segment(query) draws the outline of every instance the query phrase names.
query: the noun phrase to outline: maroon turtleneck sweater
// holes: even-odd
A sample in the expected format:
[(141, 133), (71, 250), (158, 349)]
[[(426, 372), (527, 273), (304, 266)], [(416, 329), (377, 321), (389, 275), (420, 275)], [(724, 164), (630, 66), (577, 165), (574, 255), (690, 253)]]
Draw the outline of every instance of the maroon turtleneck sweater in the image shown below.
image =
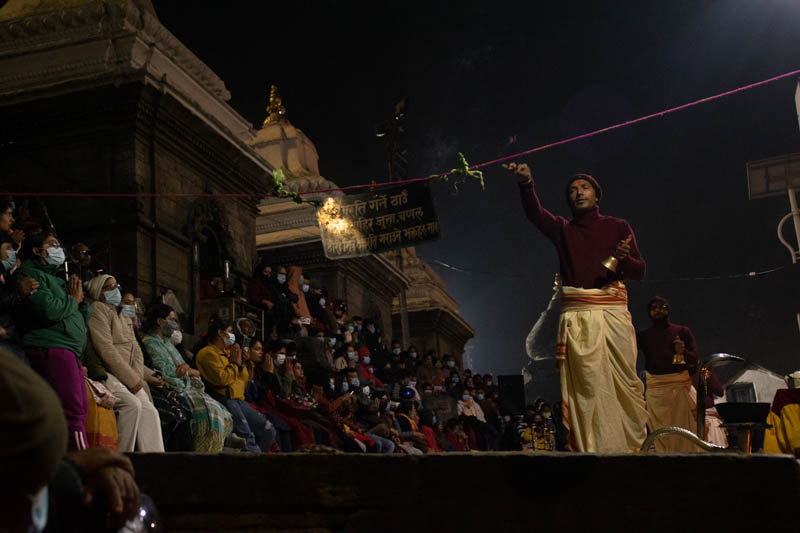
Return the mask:
[[(697, 347), (693, 334), (688, 327), (671, 323), (667, 320), (655, 322), (650, 328), (637, 332), (637, 346), (644, 353), (647, 373), (655, 374), (667, 374), (687, 371), (691, 373), (695, 371), (698, 359)], [(676, 337), (680, 338), (685, 344), (684, 355), (686, 365), (673, 365), (672, 363), (675, 351), (673, 342)]]
[[(638, 247), (633, 231), (627, 221), (623, 219), (601, 215), (597, 206), (587, 212), (575, 214), (572, 220), (557, 216), (542, 207), (532, 182), (520, 185), (522, 204), (527, 216), (537, 227), (555, 246), (559, 257), (562, 285), (586, 289), (601, 288), (611, 282), (627, 278), (637, 280), (643, 279), (645, 272), (645, 264)], [(616, 273), (609, 271), (601, 263), (614, 253), (618, 243), (629, 236), (633, 236), (630, 244), (631, 250), (627, 258), (621, 261)]]

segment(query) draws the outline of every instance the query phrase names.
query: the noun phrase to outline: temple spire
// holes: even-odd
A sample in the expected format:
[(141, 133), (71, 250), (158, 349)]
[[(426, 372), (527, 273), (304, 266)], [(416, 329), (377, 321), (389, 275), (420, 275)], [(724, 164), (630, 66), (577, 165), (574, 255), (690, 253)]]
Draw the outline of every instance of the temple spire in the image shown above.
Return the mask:
[(287, 111), (283, 104), (276, 85), (272, 85), (270, 93), (269, 104), (267, 108), (268, 115), (264, 121), (262, 127), (267, 125), (268, 123), (279, 122), (283, 122), (287, 120), (285, 116)]

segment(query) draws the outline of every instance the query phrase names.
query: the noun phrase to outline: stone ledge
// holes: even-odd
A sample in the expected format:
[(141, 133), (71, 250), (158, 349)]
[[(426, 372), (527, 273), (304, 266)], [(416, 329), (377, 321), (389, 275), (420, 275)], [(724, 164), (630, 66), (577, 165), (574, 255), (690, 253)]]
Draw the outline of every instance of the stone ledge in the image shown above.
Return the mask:
[(548, 453), (535, 454), (497, 453), (414, 456), (338, 455), (268, 455), (234, 454), (206, 455), (173, 453), (169, 454), (131, 454), (141, 488), (155, 499), (169, 531), (405, 531), (413, 530), (470, 531), (493, 528), (508, 531), (556, 530), (561, 531), (609, 530), (624, 531), (656, 531), (745, 530), (771, 531), (789, 529), (796, 519), (794, 511), (800, 492), (800, 467), (792, 456), (694, 455), (603, 455)]

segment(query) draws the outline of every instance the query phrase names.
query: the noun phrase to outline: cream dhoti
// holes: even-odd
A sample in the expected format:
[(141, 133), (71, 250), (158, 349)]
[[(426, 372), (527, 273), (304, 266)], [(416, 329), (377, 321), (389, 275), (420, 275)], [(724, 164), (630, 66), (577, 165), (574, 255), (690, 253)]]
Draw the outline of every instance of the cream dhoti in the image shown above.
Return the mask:
[(563, 288), (556, 355), (560, 362), (563, 420), (569, 432), (568, 445), (573, 451), (611, 453), (638, 451), (646, 436), (647, 413), (643, 397), (644, 387), (636, 372), (637, 350), (635, 332), (627, 305), (627, 292), (623, 282), (616, 282), (601, 289)]
[[(652, 431), (666, 427), (680, 427), (695, 433), (697, 429), (696, 414), (696, 393), (692, 385), (688, 371), (665, 374), (656, 374), (646, 373), (647, 386), (646, 401), (650, 427)], [(701, 450), (687, 439), (673, 435), (659, 437), (655, 442), (656, 452), (695, 452)]]

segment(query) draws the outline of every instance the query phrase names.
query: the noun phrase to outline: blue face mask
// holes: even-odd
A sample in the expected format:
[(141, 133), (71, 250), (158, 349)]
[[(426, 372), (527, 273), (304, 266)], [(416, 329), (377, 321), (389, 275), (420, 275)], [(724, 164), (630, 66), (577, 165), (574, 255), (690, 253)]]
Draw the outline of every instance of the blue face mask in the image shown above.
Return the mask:
[(57, 248), (51, 247), (47, 249), (47, 256), (45, 259), (46, 263), (57, 267), (62, 265), (66, 259), (64, 250), (60, 247)]
[(350, 360), (355, 360), (356, 358), (356, 353), (354, 352), (347, 352), (347, 358)]
[(9, 272), (16, 264), (17, 259), (17, 255), (16, 251), (12, 250), (8, 250), (6, 259), (2, 260), (3, 267), (4, 267), (6, 272)]
[(170, 338), (177, 329), (178, 325), (175, 321), (171, 320), (167, 320), (163, 326), (163, 332), (165, 337)]
[(358, 324), (356, 327), (359, 332), (362, 330), (362, 324)]
[(342, 390), (343, 392), (347, 392), (349, 389), (349, 384), (345, 381), (346, 382), (342, 382)]
[(37, 533), (43, 531), (47, 525), (49, 505), (48, 491), (48, 487), (46, 484), (36, 495), (32, 497), (31, 514), (31, 521), (34, 529)]
[(369, 356), (365, 356), (363, 359), (364, 364), (369, 364), (371, 359)]
[(282, 274), (278, 274), (276, 278), (279, 284), (280, 282), (281, 284), (286, 282), (286, 275)]
[(113, 307), (117, 307), (120, 305), (122, 297), (118, 287), (112, 290), (103, 292), (105, 303), (110, 305)]
[(350, 384), (354, 386), (354, 387), (358, 387), (360, 385), (360, 381), (359, 378), (354, 378), (350, 380)]
[(127, 305), (127, 304), (121, 306), (121, 313), (122, 315), (132, 319), (136, 317), (136, 310), (135, 305)]

